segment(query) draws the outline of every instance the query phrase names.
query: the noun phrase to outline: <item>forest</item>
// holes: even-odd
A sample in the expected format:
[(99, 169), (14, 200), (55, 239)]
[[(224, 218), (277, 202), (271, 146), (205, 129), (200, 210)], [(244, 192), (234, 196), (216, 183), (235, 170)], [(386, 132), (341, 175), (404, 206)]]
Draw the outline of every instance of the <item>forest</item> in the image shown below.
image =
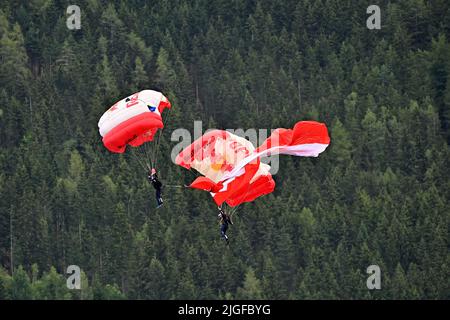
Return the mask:
[[(450, 276), (450, 2), (445, 0), (380, 0), (375, 3), (358, 0), (285, 0), (281, 1), (233, 0), (116, 0), (42, 0), (26, 1), (1, 0), (0, 12), (0, 300), (17, 299), (134, 299), (162, 300), (181, 299), (271, 299), (275, 300), (358, 299), (450, 299)], [(259, 129), (290, 128), (300, 120), (317, 120), (327, 125), (332, 142), (318, 158), (280, 156), (275, 192), (238, 207), (228, 233), (229, 247), (220, 238), (216, 206), (208, 193), (170, 186), (189, 184), (196, 177), (171, 161), (171, 150), (178, 142), (170, 138), (178, 127), (194, 132), (194, 121), (202, 121), (203, 129)], [(154, 190), (131, 148), (123, 154), (113, 154), (104, 147), (98, 129), (98, 118), (118, 100), (143, 89), (161, 90), (173, 105), (165, 125), (158, 153), (158, 168), (163, 184), (164, 206), (155, 210)], [(367, 29), (367, 6), (378, 4), (381, 14), (381, 29)], [(81, 267), (81, 289), (70, 289), (65, 285), (70, 264)], [(67, 6), (75, 4), (81, 9), (80, 29), (67, 28)], [(367, 267), (377, 265), (381, 271), (381, 289), (369, 290)]]

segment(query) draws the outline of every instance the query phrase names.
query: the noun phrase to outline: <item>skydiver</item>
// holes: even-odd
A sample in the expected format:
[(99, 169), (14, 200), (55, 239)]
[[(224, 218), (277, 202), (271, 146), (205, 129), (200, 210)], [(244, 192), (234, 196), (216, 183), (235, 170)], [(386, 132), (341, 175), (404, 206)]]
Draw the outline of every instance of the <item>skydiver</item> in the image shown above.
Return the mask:
[(154, 169), (153, 167), (150, 172), (149, 170), (148, 177), (149, 181), (151, 182), (156, 191), (155, 195), (156, 195), (157, 204), (157, 208), (161, 207), (163, 203), (162, 196), (162, 184), (158, 179), (158, 178), (155, 167)]
[(222, 209), (219, 205), (218, 209), (219, 211), (218, 218), (220, 222), (220, 232), (221, 238), (225, 240), (227, 245), (229, 244), (229, 239), (226, 233), (228, 229), (229, 224), (233, 225), (230, 215), (229, 215), (222, 210)]

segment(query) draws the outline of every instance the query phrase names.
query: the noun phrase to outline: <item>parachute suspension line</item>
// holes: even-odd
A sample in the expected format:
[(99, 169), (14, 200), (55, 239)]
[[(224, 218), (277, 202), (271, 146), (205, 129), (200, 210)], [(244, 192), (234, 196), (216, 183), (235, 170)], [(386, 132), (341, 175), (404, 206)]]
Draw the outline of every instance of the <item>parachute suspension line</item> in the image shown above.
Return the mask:
[(149, 150), (147, 150), (151, 147), (147, 145), (151, 144), (149, 143), (144, 143), (143, 146), (143, 154), (146, 164), (147, 169), (150, 171), (150, 170), (153, 166), (152, 160), (150, 156), (149, 155)]
[(191, 169), (193, 168), (189, 168), (188, 171), (193, 174), (195, 178), (196, 178), (200, 175)]
[(230, 216), (231, 217), (237, 212), (238, 208), (238, 206), (234, 207), (234, 208), (230, 206), (225, 205), (228, 207), (226, 210)]
[(146, 159), (142, 156), (142, 151), (140, 151), (138, 156), (136, 156), (139, 160), (140, 163), (144, 170), (146, 170), (147, 165), (145, 160), (142, 159)]
[(144, 149), (143, 149), (142, 145), (135, 148), (136, 149), (136, 153), (137, 153), (141, 161), (144, 165), (145, 168), (146, 161), (144, 153)]
[[(153, 160), (154, 164), (154, 168), (156, 168), (157, 164), (159, 149), (161, 141), (161, 137), (164, 129), (166, 126), (163, 126), (159, 132), (156, 144), (154, 147)], [(170, 108), (167, 113), (163, 120), (163, 124), (168, 124), (168, 122), (170, 118), (172, 108)]]
[[(135, 151), (134, 150), (129, 153), (134, 157), (134, 158), (139, 165), (145, 170), (145, 164), (141, 161), (140, 157), (136, 155)], [(135, 149), (136, 151), (136, 148)]]
[(239, 208), (239, 206), (235, 206), (237, 207), (232, 208), (231, 217), (233, 217), (237, 212)]
[(153, 166), (156, 170), (156, 159), (157, 149), (159, 145), (159, 142), (162, 131), (162, 128), (157, 134), (158, 136), (152, 148), (150, 156), (151, 160), (153, 162)]
[(148, 157), (151, 168), (155, 168), (156, 169), (154, 158), (153, 156), (154, 152), (154, 146), (152, 146), (151, 145), (150, 150), (148, 154)]
[(148, 156), (147, 147), (147, 143), (144, 143), (139, 146), (132, 148), (132, 153), (135, 158), (140, 164), (143, 169), (147, 171), (151, 169), (151, 161), (149, 157)]
[(148, 149), (147, 144), (148, 143), (144, 143), (144, 149), (143, 147), (144, 152), (143, 152), (144, 154), (143, 155), (144, 157), (147, 170), (150, 171), (152, 167), (152, 163), (150, 157), (149, 157), (147, 149)]
[(133, 153), (135, 157), (139, 162), (141, 166), (145, 171), (145, 161), (141, 160), (143, 159), (142, 154), (142, 149), (141, 151), (140, 147), (138, 147), (134, 148), (135, 151)]
[(142, 148), (142, 145), (136, 148), (135, 148), (138, 155), (136, 156), (141, 164), (141, 165), (145, 171), (149, 170), (149, 165), (147, 159), (146, 161), (145, 150), (146, 149)]

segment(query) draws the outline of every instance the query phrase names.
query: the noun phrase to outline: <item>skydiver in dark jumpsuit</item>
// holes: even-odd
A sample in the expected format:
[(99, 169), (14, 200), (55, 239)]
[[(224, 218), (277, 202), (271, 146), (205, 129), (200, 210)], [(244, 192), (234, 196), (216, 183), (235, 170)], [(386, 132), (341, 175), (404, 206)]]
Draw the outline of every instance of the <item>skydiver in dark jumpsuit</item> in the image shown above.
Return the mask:
[(155, 195), (156, 195), (157, 204), (157, 208), (161, 207), (163, 203), (162, 196), (162, 184), (158, 179), (157, 172), (156, 174), (156, 169), (152, 168), (148, 175), (148, 178), (150, 182), (151, 182), (156, 191)]
[(225, 240), (227, 245), (229, 244), (229, 240), (227, 235), (226, 234), (229, 224), (233, 225), (233, 222), (231, 221), (231, 217), (226, 213), (223, 211), (221, 207), (218, 207), (219, 211), (219, 213), (218, 217), (220, 221), (220, 232), (221, 238)]

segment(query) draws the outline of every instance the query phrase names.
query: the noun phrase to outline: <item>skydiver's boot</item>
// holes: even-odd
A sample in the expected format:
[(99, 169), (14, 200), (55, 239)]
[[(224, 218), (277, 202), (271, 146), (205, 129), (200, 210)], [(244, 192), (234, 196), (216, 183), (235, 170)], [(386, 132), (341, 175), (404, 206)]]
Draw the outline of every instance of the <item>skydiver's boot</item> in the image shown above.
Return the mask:
[(158, 204), (156, 208), (160, 208), (163, 204), (163, 202), (162, 198), (158, 198), (157, 200)]

